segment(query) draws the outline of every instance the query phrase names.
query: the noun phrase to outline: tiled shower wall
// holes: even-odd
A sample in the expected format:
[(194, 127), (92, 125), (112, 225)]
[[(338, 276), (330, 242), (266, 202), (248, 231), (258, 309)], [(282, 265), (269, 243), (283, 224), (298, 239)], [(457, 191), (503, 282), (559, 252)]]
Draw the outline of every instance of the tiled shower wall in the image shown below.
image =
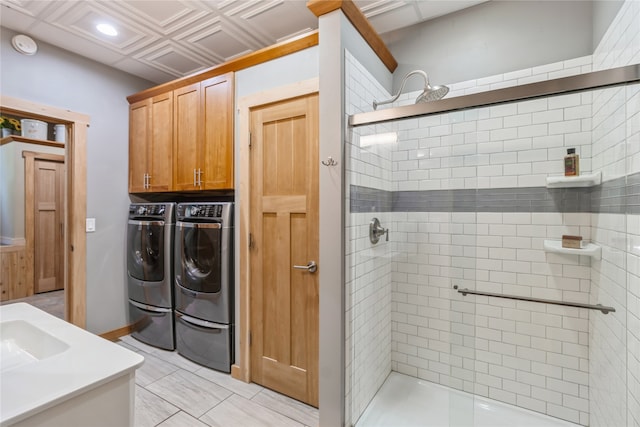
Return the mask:
[[(594, 196), (601, 203), (595, 203), (591, 219), (593, 241), (602, 246), (603, 259), (592, 264), (591, 300), (615, 306), (619, 310), (606, 316), (590, 315), (590, 398), (591, 426), (612, 425), (640, 426), (640, 244), (639, 233), (640, 227), (640, 101), (640, 84), (593, 92), (593, 167), (603, 172), (603, 192)], [(640, 63), (640, 1), (626, 1), (593, 55), (593, 71)]]
[[(581, 157), (581, 172), (602, 171), (606, 181), (621, 176), (625, 193), (634, 191), (625, 174), (640, 171), (638, 129), (637, 87), (569, 95), (428, 117), (395, 123), (396, 128), (358, 128), (355, 133), (364, 135), (394, 130), (398, 132), (399, 146), (390, 153), (391, 169), (382, 168), (384, 174), (392, 173), (391, 180), (373, 178), (371, 186), (365, 183), (380, 165), (375, 159), (384, 148), (376, 147), (371, 154), (350, 144), (350, 154), (360, 161), (359, 171), (349, 173), (352, 197), (347, 201), (353, 226), (352, 252), (359, 241), (361, 254), (373, 253), (364, 233), (371, 211), (394, 211), (391, 215), (391, 231), (389, 249), (378, 247), (379, 261), (393, 256), (391, 304), (392, 334), (392, 369), (586, 425), (611, 425), (610, 420), (638, 422), (640, 388), (639, 289), (638, 273), (639, 252), (637, 211), (626, 209), (616, 217), (593, 212), (592, 195), (587, 189), (546, 190), (545, 177), (563, 174), (562, 158), (568, 147), (576, 147)], [(586, 57), (452, 85), (453, 96), (591, 71), (591, 57)], [(458, 294), (453, 285), (503, 293), (613, 305), (619, 311), (606, 315), (588, 310)], [(547, 253), (542, 248), (544, 238), (557, 239), (563, 234), (578, 234), (603, 244), (603, 260)], [(602, 45), (610, 46), (615, 35), (628, 46), (639, 46), (637, 36), (629, 36), (629, 13), (638, 21), (637, 2), (626, 2), (614, 24), (626, 28), (626, 34), (610, 30)], [(370, 111), (370, 100), (389, 96), (380, 92), (359, 97), (348, 92), (356, 111)], [(353, 422), (362, 411), (375, 382), (354, 394)], [(355, 355), (376, 348), (374, 337), (362, 343), (352, 340), (348, 362)], [(357, 73), (356, 81), (371, 83), (355, 60), (346, 74)], [(630, 64), (640, 61), (628, 48), (616, 48), (615, 58), (632, 58)], [(611, 204), (621, 206), (613, 199), (595, 201), (595, 211)], [(612, 65), (612, 56), (595, 52), (593, 59), (602, 57)], [(380, 275), (364, 276), (365, 268), (359, 276), (370, 283)], [(361, 377), (356, 372), (349, 384), (357, 384)], [(615, 113), (622, 102), (626, 117)], [(406, 104), (418, 94), (402, 96)], [(610, 380), (600, 372), (614, 371)], [(590, 368), (599, 375), (589, 375)]]

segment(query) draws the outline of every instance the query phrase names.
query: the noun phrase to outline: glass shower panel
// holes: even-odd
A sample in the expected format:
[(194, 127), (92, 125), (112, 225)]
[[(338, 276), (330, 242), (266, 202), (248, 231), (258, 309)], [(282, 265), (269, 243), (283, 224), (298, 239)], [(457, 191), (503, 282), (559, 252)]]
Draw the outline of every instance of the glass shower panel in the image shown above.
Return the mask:
[[(391, 371), (392, 285), (393, 231), (385, 233), (387, 229), (393, 230), (392, 224), (393, 214), (391, 210), (392, 170), (392, 143), (385, 140), (394, 135), (389, 126), (379, 126), (374, 129), (361, 129), (353, 132), (346, 146), (346, 226), (346, 284), (345, 288), (347, 335), (346, 356), (346, 416), (347, 422), (355, 423)], [(371, 224), (375, 217), (379, 222), (379, 233), (374, 236), (374, 244), (370, 237)], [(362, 131), (370, 133), (364, 137), (359, 136)]]
[[(414, 414), (430, 405), (450, 408), (437, 422), (445, 422), (449, 425), (470, 425), (473, 421), (473, 396), (463, 393), (435, 393), (436, 398), (425, 398), (411, 411), (386, 409), (370, 415), (365, 410), (380, 387), (390, 387), (389, 382), (401, 381), (394, 376), (407, 377), (470, 392), (474, 392), (474, 303), (465, 300), (453, 289), (454, 285), (474, 287), (475, 258), (475, 196), (477, 157), (477, 132), (475, 124), (464, 123), (465, 112), (446, 114), (351, 130), (346, 152), (347, 186), (347, 308), (347, 420), (365, 427), (371, 419), (380, 424), (382, 416), (392, 425), (406, 421), (412, 414), (422, 420), (425, 415)], [(389, 233), (374, 244), (369, 239), (369, 225), (375, 216)], [(402, 388), (400, 399), (404, 402), (422, 398), (418, 391), (412, 395)]]

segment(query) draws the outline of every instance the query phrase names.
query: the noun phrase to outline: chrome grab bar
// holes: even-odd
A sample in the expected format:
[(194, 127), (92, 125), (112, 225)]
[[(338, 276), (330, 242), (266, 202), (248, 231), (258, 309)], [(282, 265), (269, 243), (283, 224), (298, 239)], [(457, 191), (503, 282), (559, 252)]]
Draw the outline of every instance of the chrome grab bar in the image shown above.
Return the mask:
[(454, 288), (465, 297), (468, 294), (486, 296), (508, 299), (543, 303), (557, 305), (574, 307), (598, 310), (605, 314), (616, 311), (614, 307), (609, 307), (598, 304), (595, 305), (571, 302), (544, 299), (521, 296), (500, 294), (496, 293), (478, 291), (466, 289), (459, 289), (455, 284)]

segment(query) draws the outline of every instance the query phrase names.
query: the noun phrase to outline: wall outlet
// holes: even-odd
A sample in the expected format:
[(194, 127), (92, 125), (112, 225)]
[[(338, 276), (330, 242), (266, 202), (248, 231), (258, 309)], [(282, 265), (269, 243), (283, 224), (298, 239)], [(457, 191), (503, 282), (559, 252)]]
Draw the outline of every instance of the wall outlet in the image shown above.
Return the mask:
[(96, 226), (96, 219), (94, 218), (86, 218), (86, 232), (95, 232)]

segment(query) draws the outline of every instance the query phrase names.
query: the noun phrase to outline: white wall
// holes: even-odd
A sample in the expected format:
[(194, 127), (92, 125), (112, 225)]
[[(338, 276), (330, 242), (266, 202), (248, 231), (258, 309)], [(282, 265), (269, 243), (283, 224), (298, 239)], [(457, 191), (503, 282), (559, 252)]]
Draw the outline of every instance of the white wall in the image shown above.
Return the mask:
[(1, 63), (0, 68), (0, 91), (5, 95), (90, 115), (87, 146), (87, 216), (96, 218), (96, 232), (87, 234), (87, 312), (87, 330), (96, 333), (102, 333), (128, 325), (125, 254), (125, 236), (128, 207), (128, 104), (126, 96), (152, 86), (152, 83), (81, 57), (38, 40), (39, 50), (35, 56), (25, 56), (16, 52), (11, 46), (12, 31), (2, 28), (0, 44)]
[[(592, 214), (591, 223), (593, 240), (602, 246), (602, 261), (592, 264), (591, 300), (615, 306), (618, 311), (607, 316), (590, 315), (590, 405), (592, 425), (640, 425), (640, 227), (640, 212), (632, 200), (637, 199), (640, 163), (640, 83), (628, 86), (595, 91), (593, 99), (593, 134), (592, 143), (593, 167), (602, 171), (604, 182), (626, 183), (626, 201), (628, 205), (626, 211), (614, 213), (602, 212)], [(640, 1), (625, 1), (593, 54), (593, 69), (598, 70), (640, 63)], [(625, 192), (612, 192), (608, 197), (610, 201), (620, 202)]]

